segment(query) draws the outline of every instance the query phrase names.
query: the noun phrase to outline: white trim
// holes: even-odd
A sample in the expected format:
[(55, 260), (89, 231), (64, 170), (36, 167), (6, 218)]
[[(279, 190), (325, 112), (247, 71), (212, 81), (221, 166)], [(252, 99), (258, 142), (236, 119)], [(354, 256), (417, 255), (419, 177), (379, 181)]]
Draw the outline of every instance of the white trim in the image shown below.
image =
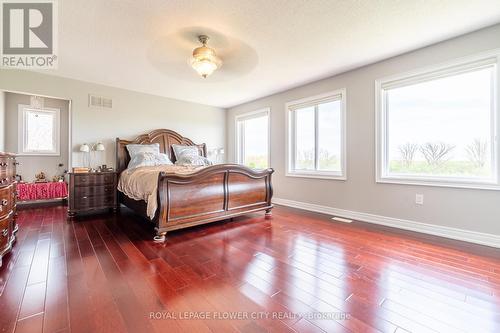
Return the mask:
[(307, 178), (326, 179), (341, 180), (347, 180), (346, 176), (341, 174), (340, 172), (317, 171), (312, 170), (308, 171), (309, 170), (303, 170), (305, 171), (300, 171), (286, 172), (286, 176), (288, 177)]
[(261, 114), (267, 116), (268, 122), (268, 138), (267, 161), (267, 167), (270, 168), (271, 166), (271, 107), (266, 107), (257, 110), (236, 115), (235, 118), (235, 124), (234, 128), (235, 130), (234, 153), (236, 163), (243, 164), (242, 158), (240, 160), (240, 144), (239, 129), (238, 122), (250, 119), (259, 117)]
[[(344, 88), (288, 102), (285, 104), (286, 124), (285, 138), (286, 146), (285, 155), (286, 153), (286, 171), (285, 176), (290, 177), (311, 178), (347, 181), (347, 93), (345, 88)], [(296, 119), (290, 115), (296, 108), (314, 104), (318, 104), (330, 100), (339, 100), (336, 98), (340, 98), (341, 106), (341, 151), (340, 155), (341, 161), (341, 172), (333, 172), (321, 170), (293, 170), (293, 163), (294, 139), (293, 139), (295, 124), (292, 128), (291, 120)], [(314, 125), (317, 126), (317, 120)]]
[[(375, 111), (376, 115), (375, 128), (375, 147), (376, 157), (375, 178), (377, 183), (382, 183), (429, 186), (493, 190), (500, 190), (500, 167), (499, 163), (500, 153), (500, 145), (498, 141), (498, 131), (500, 127), (500, 119), (498, 107), (500, 103), (500, 95), (498, 81), (500, 77), (500, 48), (486, 52), (407, 72), (382, 78), (375, 81)], [(391, 175), (385, 174), (387, 166), (387, 118), (385, 89), (423, 82), (486, 67), (492, 67), (496, 70), (493, 78), (492, 117), (492, 138), (491, 161), (493, 169), (492, 179), (457, 178), (410, 175)]]
[[(54, 108), (45, 107), (42, 109), (36, 109), (28, 105), (18, 104), (18, 151), (17, 155), (22, 156), (60, 156), (60, 109)], [(55, 114), (55, 118), (53, 120), (54, 124), (54, 128), (53, 139), (55, 145), (55, 149), (50, 151), (25, 151), (26, 137), (26, 113), (27, 111), (52, 113)]]
[(500, 248), (500, 235), (496, 235), (461, 229), (449, 227), (434, 225), (426, 223), (408, 220), (389, 217), (367, 213), (348, 210), (308, 203), (279, 198), (272, 198), (274, 204), (297, 208), (329, 215), (338, 216), (359, 221), (412, 231), (458, 240), (477, 244)]
[(68, 153), (68, 164), (65, 169), (69, 171), (72, 170), (72, 132), (73, 131), (72, 126), (72, 100), (68, 98), (68, 147), (67, 145)]
[[(41, 94), (36, 94), (36, 96), (61, 100), (69, 102), (68, 107), (68, 147), (67, 145), (68, 153), (68, 161), (67, 170), (71, 170), (72, 166), (72, 100), (71, 98), (56, 96), (52, 96)], [(0, 89), (0, 92), (17, 93), (17, 94), (32, 95), (32, 93), (23, 91), (3, 89)]]

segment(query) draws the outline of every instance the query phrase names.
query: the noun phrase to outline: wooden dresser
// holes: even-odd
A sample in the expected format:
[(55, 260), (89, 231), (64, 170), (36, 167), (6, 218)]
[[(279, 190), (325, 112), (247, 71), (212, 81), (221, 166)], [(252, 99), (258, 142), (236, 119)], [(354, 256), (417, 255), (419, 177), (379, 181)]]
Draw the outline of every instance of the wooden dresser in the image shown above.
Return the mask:
[(16, 155), (0, 152), (0, 267), (2, 264), (2, 257), (9, 252), (12, 248), (17, 230), (17, 225), (15, 220), (16, 214), (16, 184), (15, 180), (17, 163), (15, 156)]
[(69, 201), (68, 216), (72, 217), (79, 213), (97, 211), (105, 209), (113, 209), (115, 212), (117, 208), (117, 172), (97, 172), (95, 173), (69, 173)]

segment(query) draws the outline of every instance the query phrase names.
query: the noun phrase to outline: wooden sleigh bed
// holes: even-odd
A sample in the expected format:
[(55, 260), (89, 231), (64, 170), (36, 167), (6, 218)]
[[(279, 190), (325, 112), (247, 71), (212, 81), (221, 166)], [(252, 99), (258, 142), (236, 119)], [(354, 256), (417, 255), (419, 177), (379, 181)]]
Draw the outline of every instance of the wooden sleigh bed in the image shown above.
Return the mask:
[[(271, 179), (274, 169), (254, 170), (241, 165), (231, 164), (222, 164), (207, 167), (188, 175), (159, 173), (158, 179), (157, 208), (153, 221), (157, 234), (154, 240), (163, 241), (168, 231), (204, 224), (258, 211), (265, 211), (265, 216), (270, 218), (272, 206), (271, 199), (273, 193)], [(132, 144), (144, 144), (159, 143), (161, 152), (169, 155), (171, 161), (175, 163), (175, 156), (172, 148), (173, 144), (197, 146), (201, 155), (206, 157), (206, 144), (195, 144), (190, 140), (171, 130), (159, 129), (139, 136), (133, 141), (116, 138), (116, 154), (118, 177), (127, 167), (130, 157), (125, 145)], [(147, 205), (145, 201), (132, 199), (118, 191), (119, 202), (148, 219), (146, 211)]]

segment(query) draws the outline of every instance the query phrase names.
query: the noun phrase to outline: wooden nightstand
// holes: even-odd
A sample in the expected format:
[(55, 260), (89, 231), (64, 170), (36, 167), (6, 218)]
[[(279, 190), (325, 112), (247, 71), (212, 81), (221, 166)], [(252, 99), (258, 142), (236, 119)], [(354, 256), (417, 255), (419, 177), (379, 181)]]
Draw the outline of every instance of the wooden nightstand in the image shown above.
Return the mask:
[(68, 216), (72, 217), (81, 212), (90, 212), (107, 209), (111, 209), (115, 212), (117, 209), (117, 172), (97, 172), (95, 173), (69, 173), (69, 201)]

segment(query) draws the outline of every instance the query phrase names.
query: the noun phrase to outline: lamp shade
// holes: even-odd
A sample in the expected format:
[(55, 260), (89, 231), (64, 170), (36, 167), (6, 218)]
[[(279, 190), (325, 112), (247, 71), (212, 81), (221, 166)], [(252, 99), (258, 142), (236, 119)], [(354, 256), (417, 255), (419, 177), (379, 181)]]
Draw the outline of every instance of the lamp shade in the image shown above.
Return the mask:
[(83, 152), (87, 153), (90, 152), (90, 148), (88, 144), (85, 143), (81, 145), (79, 150), (81, 151), (79, 152)]
[(95, 147), (95, 151), (105, 151), (105, 146), (100, 142), (96, 144)]

